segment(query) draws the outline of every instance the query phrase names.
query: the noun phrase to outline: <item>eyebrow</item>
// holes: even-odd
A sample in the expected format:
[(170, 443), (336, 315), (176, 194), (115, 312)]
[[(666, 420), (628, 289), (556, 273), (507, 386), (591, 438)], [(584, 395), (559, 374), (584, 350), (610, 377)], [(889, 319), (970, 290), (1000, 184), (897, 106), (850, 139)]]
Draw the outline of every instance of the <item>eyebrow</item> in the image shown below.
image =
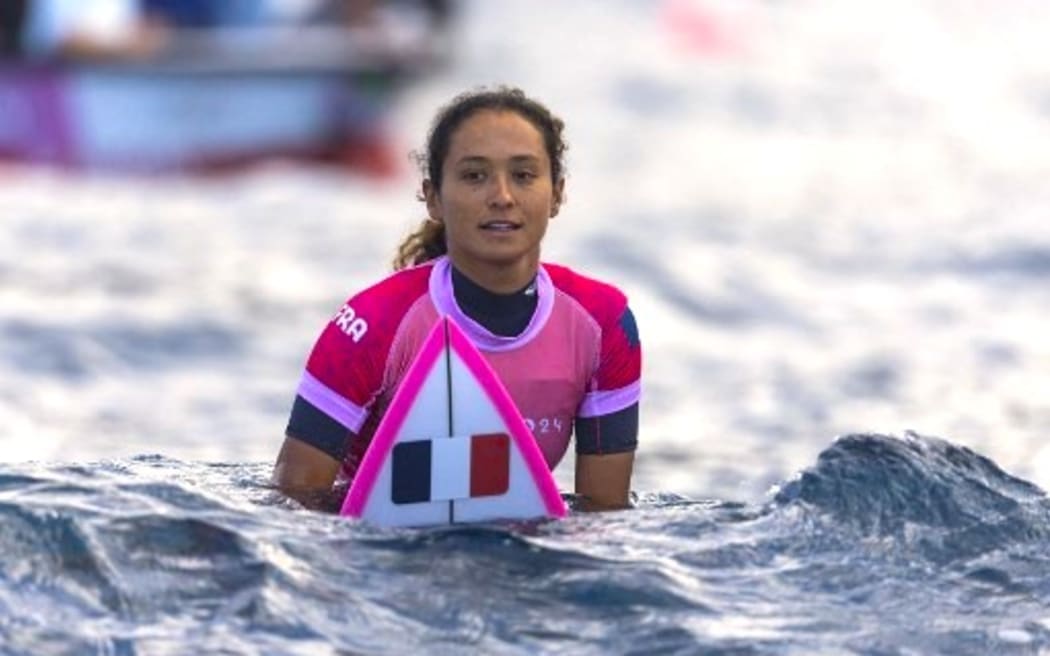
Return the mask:
[[(459, 165), (477, 163), (487, 163), (491, 161), (490, 158), (475, 155), (473, 156), (466, 156), (461, 158), (455, 163)], [(516, 155), (509, 158), (512, 163), (537, 163), (541, 160), (539, 157), (532, 155)]]

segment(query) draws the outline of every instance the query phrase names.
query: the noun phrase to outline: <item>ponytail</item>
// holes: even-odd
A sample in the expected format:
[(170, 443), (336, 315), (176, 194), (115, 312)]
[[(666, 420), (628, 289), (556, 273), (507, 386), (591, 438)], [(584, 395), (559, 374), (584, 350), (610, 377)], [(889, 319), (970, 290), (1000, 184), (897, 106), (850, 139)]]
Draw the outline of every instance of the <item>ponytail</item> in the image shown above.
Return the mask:
[(443, 223), (428, 219), (424, 219), (418, 228), (404, 239), (400, 245), (393, 261), (394, 271), (421, 264), (446, 254), (448, 249), (445, 240), (445, 227)]

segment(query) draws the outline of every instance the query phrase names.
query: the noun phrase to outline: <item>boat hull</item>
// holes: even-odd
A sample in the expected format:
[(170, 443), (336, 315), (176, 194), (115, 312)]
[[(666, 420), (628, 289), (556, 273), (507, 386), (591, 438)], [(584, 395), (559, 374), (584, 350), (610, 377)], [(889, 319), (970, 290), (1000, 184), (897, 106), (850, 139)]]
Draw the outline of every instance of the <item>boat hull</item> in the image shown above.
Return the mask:
[(78, 168), (153, 171), (207, 169), (277, 157), (347, 162), (378, 169), (375, 152), (384, 140), (383, 118), (391, 84), (378, 76), (345, 75), (326, 70), (312, 72), (220, 71), (209, 72), (115, 68), (0, 67), (0, 157), (10, 160)]

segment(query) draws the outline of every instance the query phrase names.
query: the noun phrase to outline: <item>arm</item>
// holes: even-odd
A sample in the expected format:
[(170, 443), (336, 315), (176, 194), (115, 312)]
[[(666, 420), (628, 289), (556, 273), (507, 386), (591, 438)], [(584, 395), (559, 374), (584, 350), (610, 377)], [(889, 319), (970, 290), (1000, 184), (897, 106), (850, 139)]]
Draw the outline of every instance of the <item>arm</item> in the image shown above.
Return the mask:
[(579, 509), (586, 511), (596, 511), (629, 508), (629, 492), (635, 452), (637, 445), (639, 405), (635, 403), (625, 409), (598, 417), (578, 418), (575, 425), (577, 450), (575, 476), (575, 491), (579, 498)]
[(629, 491), (634, 459), (634, 451), (602, 455), (578, 455), (576, 459), (575, 480), (575, 491), (580, 499), (580, 509), (587, 511), (615, 510), (629, 507)]
[(337, 511), (342, 495), (333, 490), (333, 483), (341, 465), (340, 461), (321, 450), (305, 442), (287, 434), (277, 458), (273, 473), (273, 482), (282, 493), (296, 500), (306, 507), (317, 510)]
[[(639, 386), (641, 363), (641, 350), (634, 318), (629, 308), (624, 306), (615, 324), (603, 333), (602, 358), (596, 377), (602, 388), (613, 392), (597, 392), (584, 400), (585, 416), (578, 416), (575, 421), (576, 453), (575, 490), (580, 499), (579, 507), (585, 511), (629, 508), (630, 483), (639, 429)], [(621, 406), (625, 395), (634, 400), (625, 407)]]
[[(403, 312), (390, 302), (407, 303), (412, 301), (412, 295), (403, 293), (400, 287), (381, 283), (347, 301), (326, 325), (310, 353), (292, 405), (283, 443), (274, 468), (273, 481), (282, 492), (310, 508), (338, 511), (345, 492), (344, 486), (332, 487), (352, 446), (370, 414), (369, 403), (378, 394), (384, 380), (384, 368), (396, 328)], [(376, 317), (389, 317), (388, 325)]]

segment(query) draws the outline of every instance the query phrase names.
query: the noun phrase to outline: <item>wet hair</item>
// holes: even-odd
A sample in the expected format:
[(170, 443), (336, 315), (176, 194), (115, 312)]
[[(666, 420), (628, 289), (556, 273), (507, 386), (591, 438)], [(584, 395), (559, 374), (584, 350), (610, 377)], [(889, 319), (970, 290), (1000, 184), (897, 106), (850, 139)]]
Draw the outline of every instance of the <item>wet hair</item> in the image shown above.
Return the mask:
[[(563, 136), (564, 122), (541, 103), (527, 96), (521, 89), (503, 86), (492, 89), (481, 89), (460, 94), (438, 112), (431, 127), (424, 153), (415, 153), (414, 157), (424, 176), (439, 191), (443, 181), (443, 164), (448, 154), (454, 132), (471, 116), (483, 110), (513, 112), (530, 122), (542, 135), (549, 160), (552, 182), (556, 183), (564, 177), (564, 154), (567, 148)], [(447, 253), (444, 224), (427, 218), (423, 220), (418, 228), (404, 239), (398, 248), (393, 264), (395, 271), (429, 261)], [(420, 200), (425, 200), (421, 193)]]

